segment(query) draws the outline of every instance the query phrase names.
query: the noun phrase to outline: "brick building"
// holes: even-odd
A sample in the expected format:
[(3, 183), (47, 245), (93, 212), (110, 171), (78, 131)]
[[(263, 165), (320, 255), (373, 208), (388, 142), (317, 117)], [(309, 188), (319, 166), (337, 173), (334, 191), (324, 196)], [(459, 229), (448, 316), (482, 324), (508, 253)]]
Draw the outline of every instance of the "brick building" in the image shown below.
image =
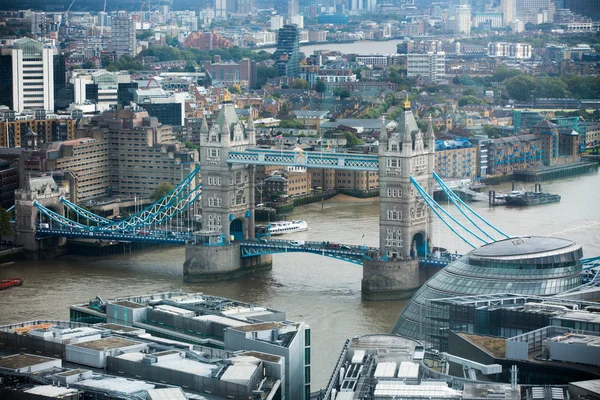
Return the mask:
[(229, 40), (214, 32), (204, 32), (196, 31), (198, 32), (193, 32), (188, 35), (184, 43), (183, 47), (189, 48), (193, 48), (201, 50), (216, 50), (224, 48), (228, 48), (232, 46), (232, 42)]
[(14, 205), (14, 192), (19, 186), (18, 168), (12, 166), (10, 162), (5, 160), (0, 160), (0, 207), (7, 209)]
[(251, 88), (255, 87), (257, 80), (257, 67), (256, 63), (248, 58), (244, 58), (238, 62), (230, 61), (222, 62), (220, 56), (215, 56), (212, 62), (203, 63), (203, 66), (210, 75), (213, 80), (223, 83), (227, 86), (238, 85), (243, 88)]
[(488, 151), (488, 174), (493, 175), (506, 175), (511, 174), (514, 170), (523, 169), (540, 166), (542, 163), (542, 144), (540, 138), (533, 134), (528, 134), (495, 139), (490, 140)]

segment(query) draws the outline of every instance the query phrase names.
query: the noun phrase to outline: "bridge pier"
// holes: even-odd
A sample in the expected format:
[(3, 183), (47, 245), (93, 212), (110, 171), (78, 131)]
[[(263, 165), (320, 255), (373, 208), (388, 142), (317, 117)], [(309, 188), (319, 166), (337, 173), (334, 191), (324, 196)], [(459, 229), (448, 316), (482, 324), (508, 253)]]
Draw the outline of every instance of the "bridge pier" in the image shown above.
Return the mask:
[(239, 243), (235, 242), (223, 245), (210, 246), (199, 244), (187, 244), (185, 252), (185, 260), (183, 268), (185, 282), (195, 283), (200, 282), (212, 282), (233, 279), (250, 273), (272, 269), (272, 259), (271, 255), (260, 255), (249, 257), (241, 258), (241, 251)]
[(416, 258), (415, 260), (393, 260), (389, 261), (373, 260), (364, 260), (361, 290), (363, 299), (370, 300), (396, 300), (409, 299), (420, 286), (420, 273), (419, 262)]

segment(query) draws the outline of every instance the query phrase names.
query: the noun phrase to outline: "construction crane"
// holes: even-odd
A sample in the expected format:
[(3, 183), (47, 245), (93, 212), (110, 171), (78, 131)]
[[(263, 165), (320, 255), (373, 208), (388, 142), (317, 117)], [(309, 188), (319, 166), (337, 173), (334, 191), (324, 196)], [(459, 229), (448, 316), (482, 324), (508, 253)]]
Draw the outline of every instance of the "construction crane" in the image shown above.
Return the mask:
[(101, 19), (100, 34), (100, 38), (102, 38), (103, 34), (104, 20), (105, 16), (106, 4), (106, 0), (104, 0), (104, 5), (102, 14)]
[(63, 19), (66, 21), (68, 17), (68, 14), (75, 1), (76, 0), (72, 0), (71, 4), (70, 5), (64, 15), (59, 22), (57, 27), (57, 31), (59, 31), (62, 23)]

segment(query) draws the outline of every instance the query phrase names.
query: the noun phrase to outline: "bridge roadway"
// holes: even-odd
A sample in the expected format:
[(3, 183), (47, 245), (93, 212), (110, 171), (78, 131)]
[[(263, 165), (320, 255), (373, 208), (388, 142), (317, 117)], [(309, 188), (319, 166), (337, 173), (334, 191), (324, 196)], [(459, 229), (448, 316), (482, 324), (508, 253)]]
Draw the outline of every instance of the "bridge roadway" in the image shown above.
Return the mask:
[[(379, 248), (363, 246), (350, 245), (320, 241), (305, 241), (261, 238), (257, 239), (240, 241), (241, 253), (242, 258), (260, 255), (284, 253), (311, 253), (350, 262), (361, 266), (364, 259), (369, 259), (379, 253)], [(36, 231), (36, 237), (40, 238), (53, 237), (60, 237), (86, 239), (101, 241), (130, 242), (138, 242), (164, 244), (183, 245), (187, 243), (196, 243), (197, 238), (193, 233), (172, 231), (152, 231), (148, 230), (130, 231), (100, 231), (73, 229), (66, 228), (62, 229), (51, 228), (47, 229), (42, 228)], [(449, 260), (443, 259), (419, 258), (422, 264), (429, 266), (443, 267), (447, 265)]]

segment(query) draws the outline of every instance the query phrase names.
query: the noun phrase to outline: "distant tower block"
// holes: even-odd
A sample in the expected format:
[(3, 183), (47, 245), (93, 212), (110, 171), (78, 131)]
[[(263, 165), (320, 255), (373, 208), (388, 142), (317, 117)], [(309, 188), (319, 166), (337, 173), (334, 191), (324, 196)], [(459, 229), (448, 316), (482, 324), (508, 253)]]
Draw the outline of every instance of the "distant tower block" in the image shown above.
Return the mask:
[(435, 139), (431, 123), (425, 135), (419, 130), (412, 112), (408, 97), (404, 103), (404, 110), (398, 122), (397, 128), (389, 136), (384, 123), (379, 142), (380, 222), (380, 253), (373, 261), (365, 261), (362, 286), (364, 297), (369, 299), (406, 298), (419, 286), (419, 274), (418, 257), (430, 254), (433, 215), (410, 181), (411, 175), (431, 196), (433, 191), (434, 143)]

